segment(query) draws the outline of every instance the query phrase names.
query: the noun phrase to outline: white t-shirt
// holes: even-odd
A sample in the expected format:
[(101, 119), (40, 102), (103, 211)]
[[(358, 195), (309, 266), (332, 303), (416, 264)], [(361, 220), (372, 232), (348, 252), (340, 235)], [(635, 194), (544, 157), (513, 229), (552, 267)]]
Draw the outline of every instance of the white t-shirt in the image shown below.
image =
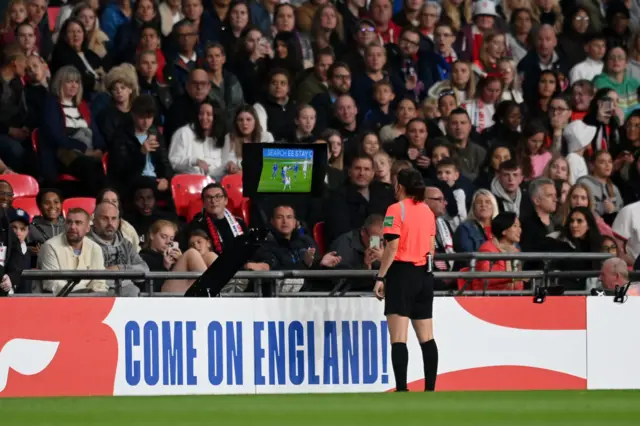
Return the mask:
[(640, 255), (640, 202), (636, 202), (624, 207), (618, 214), (613, 224), (612, 229), (615, 235), (626, 241), (626, 250), (634, 260)]
[(569, 153), (566, 158), (568, 164), (571, 171), (570, 182), (577, 182), (578, 179), (589, 174), (587, 165), (585, 160), (583, 156), (576, 153)]

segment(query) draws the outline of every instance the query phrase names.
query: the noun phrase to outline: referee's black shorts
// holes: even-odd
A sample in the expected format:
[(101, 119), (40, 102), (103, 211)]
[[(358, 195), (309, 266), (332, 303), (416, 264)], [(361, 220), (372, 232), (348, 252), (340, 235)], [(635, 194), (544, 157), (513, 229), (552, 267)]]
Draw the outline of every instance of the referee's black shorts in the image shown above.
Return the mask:
[(433, 309), (434, 287), (434, 279), (432, 273), (428, 272), (425, 266), (417, 266), (412, 263), (404, 262), (394, 261), (386, 274), (385, 295), (385, 307), (384, 316), (394, 314), (409, 318), (413, 320), (428, 319), (432, 318)]

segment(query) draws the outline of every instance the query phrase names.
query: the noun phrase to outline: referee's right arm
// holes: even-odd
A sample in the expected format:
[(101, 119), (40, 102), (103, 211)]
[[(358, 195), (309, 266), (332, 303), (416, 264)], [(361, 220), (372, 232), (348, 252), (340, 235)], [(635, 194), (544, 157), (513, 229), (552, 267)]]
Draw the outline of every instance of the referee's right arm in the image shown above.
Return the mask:
[(381, 260), (381, 264), (376, 279), (374, 290), (376, 297), (380, 300), (384, 299), (384, 283), (386, 275), (396, 255), (398, 249), (402, 223), (401, 216), (400, 206), (397, 202), (389, 207), (385, 216), (383, 233), (386, 243)]

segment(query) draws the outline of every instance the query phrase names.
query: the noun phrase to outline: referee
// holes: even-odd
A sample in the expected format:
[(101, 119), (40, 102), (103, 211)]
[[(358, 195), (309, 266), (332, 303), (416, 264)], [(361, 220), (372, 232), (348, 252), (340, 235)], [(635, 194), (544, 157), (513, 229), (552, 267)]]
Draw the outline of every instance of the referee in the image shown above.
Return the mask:
[(408, 357), (407, 343), (409, 319), (411, 321), (422, 350), (425, 379), (425, 391), (434, 391), (437, 376), (438, 350), (433, 336), (432, 313), (433, 309), (434, 285), (431, 271), (433, 254), (435, 245), (436, 223), (434, 214), (424, 202), (425, 196), (425, 186), (421, 174), (412, 168), (399, 171), (395, 185), (396, 197), (399, 201), (388, 208), (384, 221), (384, 236), (387, 243), (382, 257), (381, 264), (375, 284), (374, 293), (379, 300), (385, 299), (385, 315), (387, 319), (391, 342), (391, 357), (396, 383), (396, 392), (407, 391), (407, 379)]

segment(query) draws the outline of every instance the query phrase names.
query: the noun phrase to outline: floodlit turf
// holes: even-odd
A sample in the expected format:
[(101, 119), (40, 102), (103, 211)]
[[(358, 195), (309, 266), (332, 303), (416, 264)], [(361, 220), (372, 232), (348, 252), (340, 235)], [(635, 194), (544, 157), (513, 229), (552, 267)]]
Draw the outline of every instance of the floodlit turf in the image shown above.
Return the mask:
[[(312, 162), (309, 161), (307, 167), (308, 167), (306, 177), (303, 170), (303, 160), (282, 159), (272, 158), (263, 158), (263, 167), (257, 192), (310, 192), (312, 183)], [(290, 186), (286, 188), (285, 187), (282, 175), (282, 166), (288, 167), (286, 174), (290, 179)], [(273, 172), (274, 164), (279, 165), (274, 178)], [(298, 173), (295, 173), (294, 167), (298, 163)]]
[(4, 426), (104, 425), (173, 426), (215, 425), (228, 426), (285, 426), (289, 425), (366, 426), (380, 425), (393, 426), (472, 425), (476, 426), (587, 425), (640, 425), (640, 391), (570, 391), (564, 392), (494, 392), (378, 394), (282, 395), (260, 396), (199, 396), (15, 399), (0, 400), (0, 424)]

